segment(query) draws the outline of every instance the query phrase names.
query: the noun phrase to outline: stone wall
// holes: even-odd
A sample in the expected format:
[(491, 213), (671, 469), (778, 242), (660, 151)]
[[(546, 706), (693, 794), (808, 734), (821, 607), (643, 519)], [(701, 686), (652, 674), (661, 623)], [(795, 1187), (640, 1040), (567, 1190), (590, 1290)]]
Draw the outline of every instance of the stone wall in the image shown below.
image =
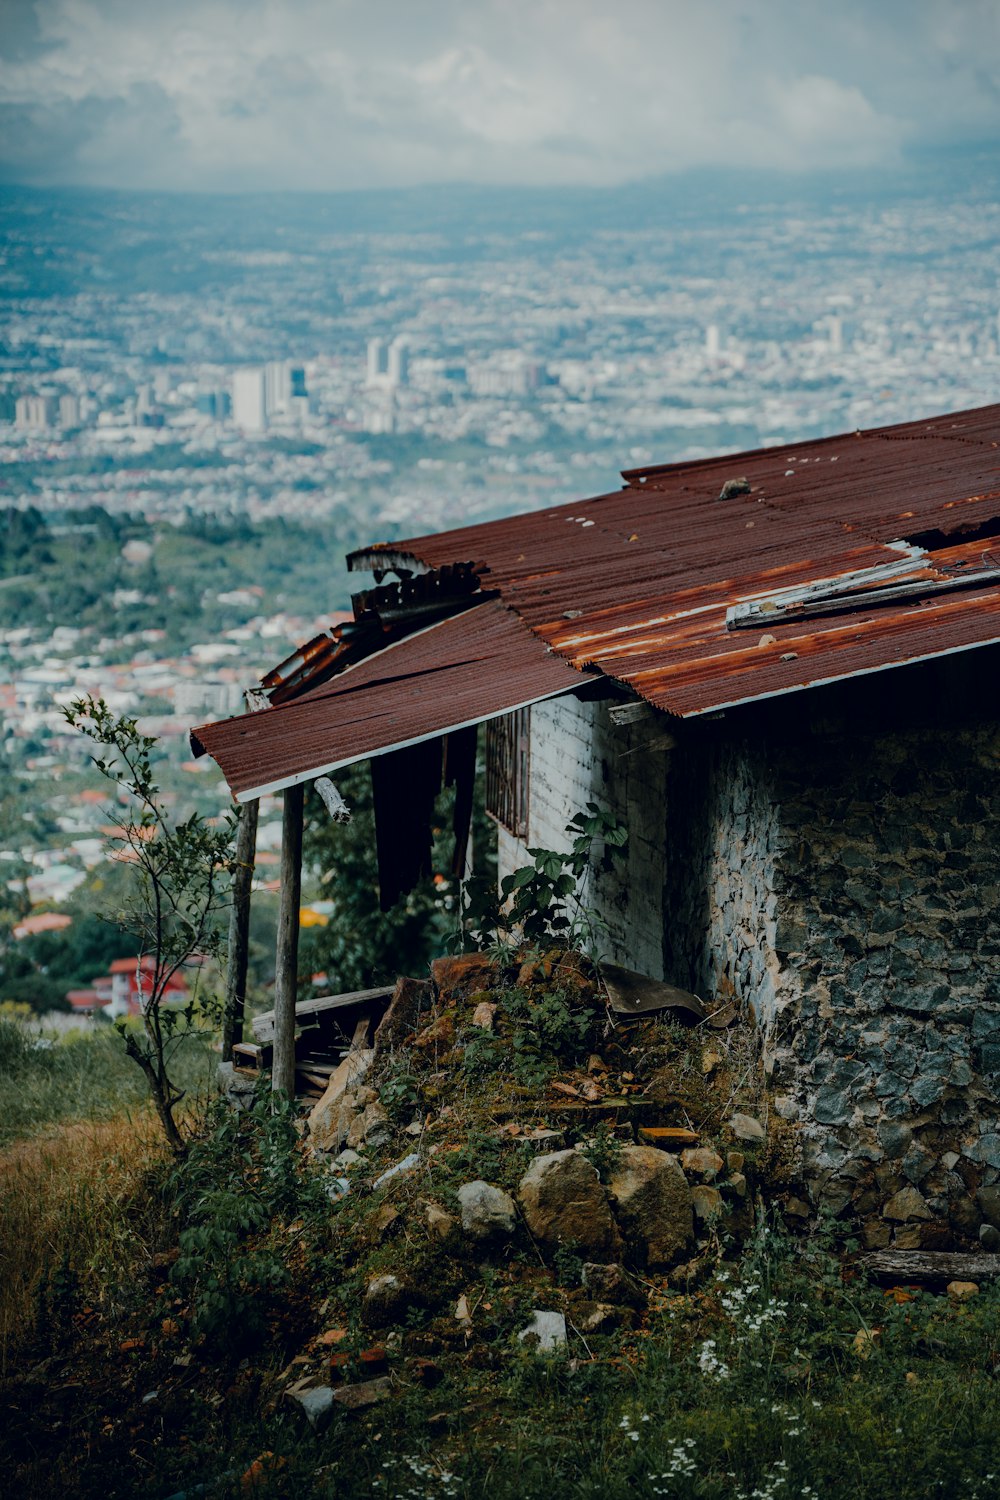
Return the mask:
[[(869, 1246), (969, 1243), (979, 1231), (986, 1198), (1000, 1206), (1000, 725), (976, 693), (990, 654), (976, 652), (969, 661), (909, 669), (729, 715), (711, 724), (672, 726), (677, 748), (669, 748), (666, 719), (616, 729), (604, 703), (565, 699), (532, 710), (529, 843), (565, 848), (564, 822), (591, 799), (613, 808), (630, 828), (627, 866), (598, 876), (588, 895), (609, 926), (609, 957), (719, 1001), (733, 996), (757, 1018), (777, 1109), (799, 1132), (803, 1189), (815, 1204), (856, 1214)], [(524, 861), (524, 849), (502, 838), (501, 874)]]
[(780, 827), (775, 860), (777, 999), (770, 1049), (781, 1108), (802, 1123), (803, 1167), (813, 1194), (837, 1209), (852, 1201), (870, 1245), (932, 1243), (979, 1226), (971, 1195), (1000, 1170), (1000, 791), (1000, 726), (983, 725), (811, 738), (808, 756), (775, 746), (770, 767)]

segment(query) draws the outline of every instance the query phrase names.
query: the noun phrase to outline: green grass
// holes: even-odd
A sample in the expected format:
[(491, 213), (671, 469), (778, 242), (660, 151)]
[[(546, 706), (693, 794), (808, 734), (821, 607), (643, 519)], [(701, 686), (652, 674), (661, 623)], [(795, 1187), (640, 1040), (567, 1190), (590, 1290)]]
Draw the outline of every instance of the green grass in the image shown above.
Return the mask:
[[(120, 1036), (111, 1027), (75, 1032), (56, 1038), (37, 1038), (15, 1021), (0, 1018), (0, 1148), (34, 1135), (49, 1126), (76, 1120), (105, 1120), (124, 1109), (133, 1110), (143, 1105), (148, 1096), (145, 1082), (137, 1066), (127, 1058)], [(190, 1038), (177, 1053), (175, 1072), (180, 1086), (188, 1090), (193, 1101), (207, 1092), (215, 1060), (202, 1039)]]

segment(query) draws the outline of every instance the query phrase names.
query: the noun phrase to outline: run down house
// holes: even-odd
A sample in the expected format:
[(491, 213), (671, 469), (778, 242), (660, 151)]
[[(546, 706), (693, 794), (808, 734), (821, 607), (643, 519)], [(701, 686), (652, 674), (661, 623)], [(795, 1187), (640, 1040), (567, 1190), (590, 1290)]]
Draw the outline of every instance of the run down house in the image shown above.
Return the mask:
[[(384, 903), (408, 887), (427, 860), (429, 812), (443, 775), (458, 783), (459, 822), (467, 824), (478, 725), (485, 725), (489, 808), (498, 824), (501, 874), (523, 863), (526, 845), (560, 846), (567, 820), (591, 799), (615, 810), (630, 830), (626, 865), (595, 877), (587, 898), (609, 924), (612, 959), (711, 998), (733, 997), (757, 1019), (777, 1113), (797, 1123), (809, 1196), (861, 1216), (869, 1243), (933, 1246), (948, 1232), (977, 1233), (977, 1190), (1000, 1180), (1000, 710), (1000, 405), (900, 426), (715, 459), (625, 472), (623, 490), (583, 502), (360, 551), (349, 565), (376, 578), (355, 600), (355, 619), (312, 642), (263, 682), (256, 711), (194, 731), (195, 748), (214, 755), (240, 803), (283, 792), (286, 836), (285, 939), (295, 925), (301, 783), (370, 758), (379, 813), (379, 854)], [(294, 952), (278, 969), (279, 1008), (294, 979)]]

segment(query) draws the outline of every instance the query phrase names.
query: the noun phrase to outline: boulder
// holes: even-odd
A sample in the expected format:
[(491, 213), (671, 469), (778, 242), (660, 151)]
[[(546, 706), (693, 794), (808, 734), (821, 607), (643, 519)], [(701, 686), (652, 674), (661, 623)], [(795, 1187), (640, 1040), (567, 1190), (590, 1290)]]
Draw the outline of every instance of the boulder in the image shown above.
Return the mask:
[(676, 1158), (654, 1147), (646, 1146), (625, 1146), (618, 1155), (608, 1185), (608, 1192), (614, 1205), (616, 1218), (637, 1257), (653, 1269), (669, 1267), (679, 1259), (693, 1232), (693, 1211), (691, 1191)]
[(491, 1238), (512, 1235), (516, 1226), (516, 1207), (510, 1196), (505, 1191), (480, 1180), (461, 1185), (457, 1194), (460, 1206), (463, 1232), (477, 1240), (486, 1240)]
[(536, 1240), (550, 1247), (562, 1244), (575, 1247), (592, 1256), (603, 1254), (613, 1258), (620, 1247), (620, 1236), (611, 1213), (606, 1192), (594, 1167), (580, 1152), (569, 1149), (541, 1155), (530, 1167), (520, 1182), (518, 1194), (529, 1230)]

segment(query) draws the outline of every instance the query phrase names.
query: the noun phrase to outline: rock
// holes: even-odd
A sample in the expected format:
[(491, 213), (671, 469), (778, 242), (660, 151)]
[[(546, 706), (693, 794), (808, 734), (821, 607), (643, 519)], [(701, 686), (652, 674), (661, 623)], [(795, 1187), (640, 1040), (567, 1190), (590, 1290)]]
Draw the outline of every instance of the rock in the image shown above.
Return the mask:
[(367, 1327), (375, 1328), (388, 1326), (414, 1302), (411, 1290), (394, 1274), (383, 1274), (368, 1282), (361, 1308), (361, 1321)]
[(476, 1006), (472, 1016), (472, 1025), (487, 1031), (492, 1031), (494, 1026), (494, 1020), (498, 1006), (493, 1002), (483, 1001)]
[(440, 1365), (432, 1359), (425, 1356), (416, 1356), (407, 1360), (406, 1367), (407, 1371), (418, 1384), (429, 1389), (438, 1385), (444, 1377), (444, 1371)]
[(979, 1227), (978, 1237), (983, 1250), (992, 1253), (1000, 1252), (1000, 1229), (989, 1223), (984, 1223)]
[(903, 1223), (918, 1219), (925, 1220), (931, 1219), (932, 1215), (925, 1200), (918, 1190), (910, 1184), (903, 1187), (890, 1198), (883, 1207), (883, 1217), (898, 1222)]
[(384, 1238), (388, 1232), (397, 1222), (401, 1222), (402, 1216), (398, 1210), (390, 1204), (383, 1204), (376, 1213), (372, 1221), (372, 1228), (379, 1238)]
[(362, 1410), (387, 1399), (391, 1393), (391, 1382), (387, 1375), (370, 1380), (342, 1386), (332, 1392), (333, 1401), (349, 1410)]
[(457, 1227), (455, 1219), (434, 1203), (427, 1203), (424, 1210), (426, 1223), (430, 1236), (442, 1243), (448, 1240), (455, 1234)]
[(624, 1269), (620, 1264), (587, 1262), (583, 1264), (581, 1279), (583, 1287), (601, 1304), (616, 1303), (631, 1304), (636, 1298), (635, 1291), (626, 1276)]
[(722, 1211), (723, 1206), (721, 1194), (716, 1187), (700, 1184), (691, 1189), (693, 1211), (696, 1218), (707, 1222), (718, 1216)]
[(519, 1341), (537, 1340), (537, 1348), (539, 1352), (548, 1352), (566, 1346), (566, 1320), (562, 1313), (549, 1310), (533, 1310), (532, 1322), (518, 1334)]
[(745, 1154), (737, 1150), (729, 1150), (726, 1154), (726, 1165), (728, 1170), (732, 1173), (742, 1172), (745, 1164)]
[(429, 1009), (432, 999), (430, 982), (402, 977), (397, 980), (396, 987), (388, 1008), (375, 1032), (374, 1043), (375, 1052), (380, 1053), (398, 1047), (416, 1030), (421, 1012)]
[(529, 1230), (535, 1239), (548, 1246), (568, 1245), (592, 1255), (603, 1253), (613, 1256), (620, 1247), (620, 1237), (608, 1203), (607, 1195), (593, 1166), (577, 1151), (569, 1149), (540, 1156), (530, 1167), (520, 1182), (518, 1194)]
[(583, 1333), (599, 1334), (612, 1332), (622, 1326), (623, 1322), (631, 1320), (633, 1314), (620, 1306), (600, 1303), (583, 1303), (575, 1309), (573, 1315), (574, 1326), (578, 1327)]
[(492, 965), (488, 957), (480, 953), (470, 953), (448, 957), (438, 958), (431, 963), (431, 975), (434, 984), (441, 995), (448, 998), (462, 998), (474, 986), (481, 989)]
[(894, 1236), (894, 1248), (902, 1250), (914, 1250), (922, 1248), (923, 1234), (919, 1224), (897, 1227)]
[(640, 1258), (652, 1269), (668, 1267), (676, 1261), (692, 1236), (693, 1224), (692, 1193), (676, 1158), (653, 1146), (625, 1146), (617, 1155), (608, 1185), (608, 1192), (614, 1204), (617, 1221)]
[(322, 1431), (329, 1423), (334, 1403), (334, 1390), (328, 1385), (316, 1385), (307, 1379), (299, 1382), (287, 1389), (284, 1394), (286, 1400), (298, 1409), (310, 1426), (317, 1431)]
[(748, 1192), (748, 1183), (745, 1175), (741, 1172), (734, 1172), (730, 1174), (728, 1185), (739, 1199), (746, 1199)]
[(359, 1153), (351, 1148), (346, 1148), (337, 1155), (333, 1161), (333, 1166), (342, 1170), (346, 1169), (355, 1165), (361, 1160)]
[(979, 1188), (976, 1196), (978, 1205), (984, 1218), (988, 1224), (1000, 1229), (1000, 1186), (996, 1185)]
[(455, 1041), (455, 1026), (451, 1015), (445, 1014), (438, 1017), (424, 1028), (415, 1038), (411, 1045), (415, 1050), (438, 1051), (450, 1051)]
[(375, 1054), (373, 1049), (361, 1048), (349, 1052), (331, 1076), (326, 1089), (311, 1111), (308, 1120), (310, 1142), (319, 1150), (337, 1152), (343, 1145), (358, 1107), (358, 1100), (350, 1097), (369, 1071)]
[(463, 1231), (474, 1239), (485, 1240), (493, 1237), (508, 1236), (514, 1232), (517, 1220), (515, 1203), (507, 1193), (481, 1180), (461, 1185), (457, 1194), (460, 1206)]
[(684, 1149), (680, 1156), (681, 1165), (685, 1172), (702, 1177), (708, 1181), (714, 1180), (724, 1165), (722, 1157), (713, 1149), (706, 1147)]
[(350, 1192), (350, 1182), (348, 1178), (344, 1177), (333, 1176), (324, 1183), (324, 1188), (331, 1202), (336, 1202)]
[(701, 1058), (701, 1072), (706, 1078), (710, 1078), (724, 1060), (720, 1052), (712, 1048), (706, 1048), (703, 1052)]
[(885, 1248), (889, 1245), (890, 1233), (889, 1226), (881, 1220), (869, 1219), (862, 1225), (862, 1242), (867, 1250), (876, 1250)]
[(955, 1280), (947, 1284), (946, 1291), (949, 1298), (958, 1302), (963, 1302), (977, 1295), (980, 1289), (978, 1284), (970, 1281)]
[(730, 1119), (729, 1124), (733, 1133), (738, 1140), (750, 1142), (765, 1140), (765, 1130), (759, 1121), (752, 1117), (743, 1113), (737, 1112)]
[(347, 1145), (353, 1149), (365, 1144), (371, 1146), (379, 1146), (387, 1143), (392, 1136), (392, 1129), (385, 1111), (380, 1102), (376, 1101), (366, 1105), (364, 1109), (352, 1119), (347, 1135)]
[(373, 1190), (377, 1190), (397, 1176), (404, 1174), (415, 1169), (420, 1164), (420, 1156), (416, 1153), (410, 1153), (381, 1174), (373, 1183)]
[(787, 1095), (777, 1095), (773, 1101), (775, 1112), (783, 1119), (790, 1121), (796, 1120), (799, 1115), (799, 1104), (794, 1097)]
[(403, 1133), (411, 1137), (416, 1138), (420, 1137), (423, 1133), (424, 1129), (424, 1121), (422, 1117), (417, 1117), (404, 1127)]
[(808, 1219), (812, 1213), (808, 1203), (796, 1196), (791, 1196), (786, 1200), (785, 1207), (785, 1211), (786, 1215), (802, 1219)]
[(237, 1110), (249, 1109), (258, 1085), (257, 1077), (235, 1069), (232, 1061), (220, 1062), (217, 1069), (217, 1080), (220, 1091)]

